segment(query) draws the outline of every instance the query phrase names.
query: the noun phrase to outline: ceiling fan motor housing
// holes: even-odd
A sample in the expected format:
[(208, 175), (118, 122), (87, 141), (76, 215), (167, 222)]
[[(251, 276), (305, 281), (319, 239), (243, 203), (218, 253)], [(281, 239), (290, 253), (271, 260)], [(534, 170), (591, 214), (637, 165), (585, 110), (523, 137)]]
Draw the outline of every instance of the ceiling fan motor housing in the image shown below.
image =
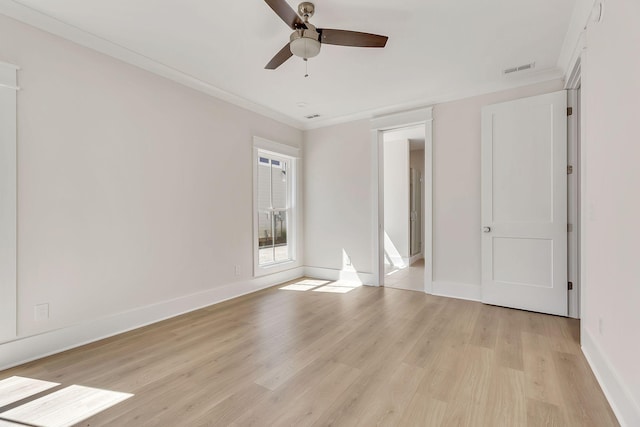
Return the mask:
[(315, 7), (313, 3), (309, 2), (303, 2), (299, 4), (298, 9), (298, 14), (306, 21), (304, 22), (308, 22), (308, 19), (312, 17), (315, 11)]
[(321, 46), (319, 32), (312, 25), (307, 23), (307, 29), (300, 29), (293, 32), (290, 37), (290, 49), (292, 54), (305, 59), (312, 58), (319, 54)]

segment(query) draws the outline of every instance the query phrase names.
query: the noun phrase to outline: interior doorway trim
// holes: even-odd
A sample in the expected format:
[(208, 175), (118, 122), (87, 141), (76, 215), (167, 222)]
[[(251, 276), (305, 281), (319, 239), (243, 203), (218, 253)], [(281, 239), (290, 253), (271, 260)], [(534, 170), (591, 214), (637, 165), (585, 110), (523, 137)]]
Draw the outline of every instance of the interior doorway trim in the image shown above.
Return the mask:
[(586, 212), (585, 200), (582, 196), (586, 186), (586, 154), (584, 136), (584, 126), (585, 122), (584, 111), (582, 107), (582, 98), (579, 94), (582, 86), (582, 67), (586, 50), (585, 35), (583, 30), (576, 46), (575, 53), (570, 63), (565, 84), (568, 95), (568, 106), (574, 110), (568, 121), (568, 162), (574, 166), (574, 173), (569, 177), (569, 201), (573, 208), (569, 210), (569, 223), (573, 223), (572, 231), (569, 235), (569, 252), (568, 256), (569, 280), (574, 284), (573, 289), (569, 294), (569, 317), (576, 318), (584, 317), (582, 311), (586, 294), (585, 271), (585, 264), (583, 258), (586, 239), (586, 231), (582, 219), (582, 212)]
[(432, 294), (433, 268), (432, 232), (433, 216), (432, 203), (433, 185), (433, 146), (432, 135), (433, 107), (419, 109), (378, 117), (371, 120), (372, 156), (371, 162), (372, 176), (371, 188), (372, 192), (372, 255), (374, 271), (374, 284), (378, 286), (384, 286), (384, 201), (383, 150), (383, 132), (401, 128), (423, 125), (425, 130), (425, 162), (423, 193), (425, 205), (423, 234), (425, 267), (424, 280), (424, 291)]
[(12, 340), (17, 336), (17, 153), (17, 93), (19, 89), (17, 85), (17, 75), (18, 67), (0, 61), (0, 343)]

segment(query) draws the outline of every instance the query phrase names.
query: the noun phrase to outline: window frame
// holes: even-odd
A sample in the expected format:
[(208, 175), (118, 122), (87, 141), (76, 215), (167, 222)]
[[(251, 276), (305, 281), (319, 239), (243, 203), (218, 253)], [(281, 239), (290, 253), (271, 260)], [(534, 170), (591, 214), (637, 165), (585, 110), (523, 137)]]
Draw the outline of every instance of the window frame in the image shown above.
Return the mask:
[[(297, 255), (298, 221), (299, 209), (298, 205), (299, 173), (299, 149), (294, 147), (254, 136), (253, 147), (252, 165), (253, 175), (253, 242), (254, 276), (256, 277), (288, 270), (297, 266)], [(259, 217), (258, 188), (258, 168), (259, 158), (265, 155), (287, 160), (290, 168), (287, 192), (288, 199), (287, 216), (287, 244), (290, 248), (289, 252), (290, 256), (288, 260), (261, 265), (259, 261)]]

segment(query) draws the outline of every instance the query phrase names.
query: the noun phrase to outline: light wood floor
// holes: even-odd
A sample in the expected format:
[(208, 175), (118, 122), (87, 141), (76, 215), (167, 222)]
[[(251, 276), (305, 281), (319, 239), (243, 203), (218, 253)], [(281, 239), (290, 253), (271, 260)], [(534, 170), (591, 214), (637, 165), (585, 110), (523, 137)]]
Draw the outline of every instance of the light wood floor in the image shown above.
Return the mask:
[(425, 286), (424, 282), (425, 276), (424, 259), (421, 259), (404, 268), (400, 269), (385, 265), (386, 275), (385, 273), (384, 283), (385, 287), (392, 288), (424, 292)]
[(82, 426), (198, 426), (202, 425), (221, 426), (380, 426), (616, 426), (617, 422), (578, 346), (578, 321), (387, 288), (360, 287), (345, 293), (279, 290), (275, 287), (18, 367), (0, 373), (0, 380), (15, 375), (62, 383), (61, 387), (76, 384), (131, 393), (135, 396), (83, 422)]

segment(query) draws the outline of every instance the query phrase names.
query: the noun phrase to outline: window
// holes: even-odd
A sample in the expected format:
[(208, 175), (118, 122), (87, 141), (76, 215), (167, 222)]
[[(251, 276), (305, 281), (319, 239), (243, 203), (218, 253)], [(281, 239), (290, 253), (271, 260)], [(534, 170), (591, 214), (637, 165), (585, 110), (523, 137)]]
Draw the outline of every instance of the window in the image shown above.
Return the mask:
[(297, 149), (287, 146), (263, 140), (256, 138), (254, 159), (255, 229), (254, 233), (256, 252), (255, 270), (257, 275), (278, 270), (284, 264), (295, 260), (295, 221), (296, 217), (295, 204), (295, 165)]

